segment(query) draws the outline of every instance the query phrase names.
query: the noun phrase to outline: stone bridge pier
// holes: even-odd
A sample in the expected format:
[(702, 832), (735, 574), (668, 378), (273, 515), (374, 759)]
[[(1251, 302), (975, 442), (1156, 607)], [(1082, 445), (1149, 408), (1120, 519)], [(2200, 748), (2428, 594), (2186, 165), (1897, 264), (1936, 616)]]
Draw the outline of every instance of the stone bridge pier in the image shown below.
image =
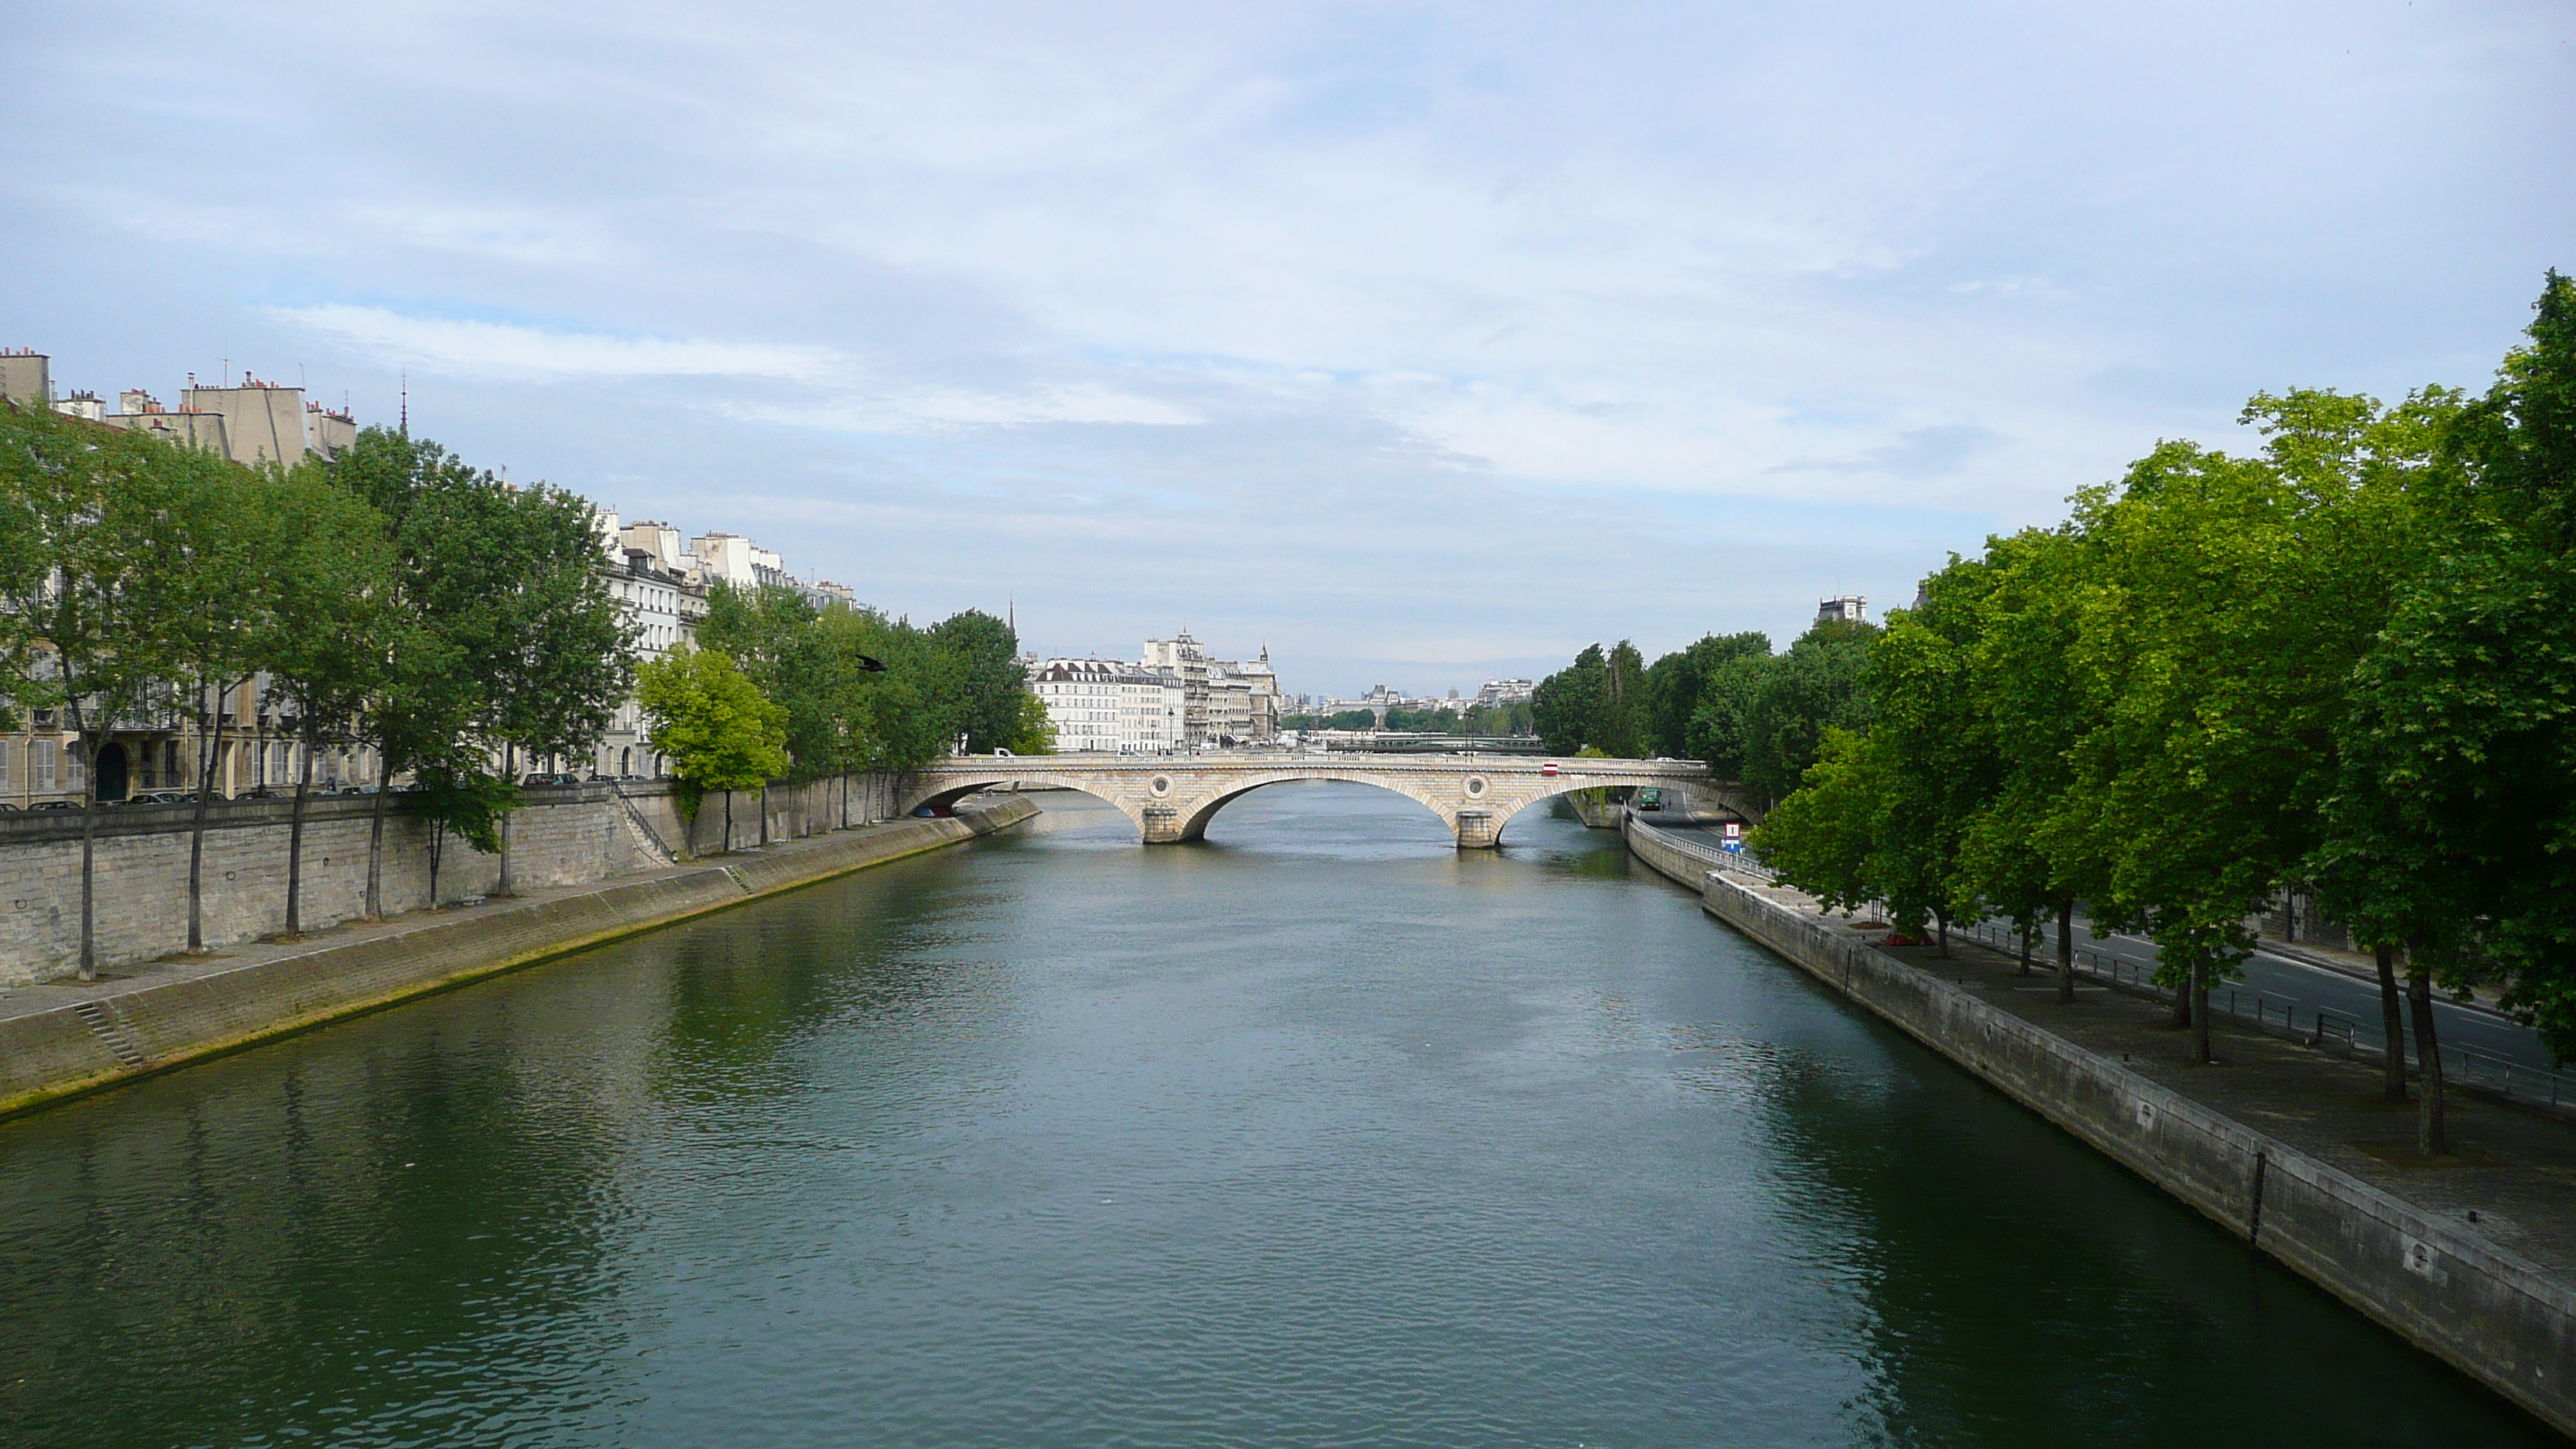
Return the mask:
[(1494, 849), (1511, 817), (1531, 804), (1568, 791), (1617, 786), (1660, 786), (1678, 796), (1693, 791), (1705, 797), (1718, 787), (1699, 762), (1567, 758), (1553, 763), (1525, 756), (1460, 755), (1240, 754), (1146, 758), (1127, 756), (964, 757), (935, 762), (907, 777), (898, 794), (899, 809), (941, 808), (974, 791), (1008, 785), (1069, 788), (1096, 796), (1126, 813), (1147, 845), (1200, 839), (1223, 806), (1262, 786), (1301, 780), (1337, 780), (1371, 785), (1407, 796), (1428, 808), (1454, 833), (1460, 849)]

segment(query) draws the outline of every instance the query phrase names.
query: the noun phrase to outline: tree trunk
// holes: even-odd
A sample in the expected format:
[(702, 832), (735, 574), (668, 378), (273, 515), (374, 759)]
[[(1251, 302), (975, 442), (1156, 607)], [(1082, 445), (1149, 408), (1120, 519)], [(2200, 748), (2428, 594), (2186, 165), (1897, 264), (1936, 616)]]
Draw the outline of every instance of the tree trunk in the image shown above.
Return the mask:
[(2018, 923), (2020, 928), (2018, 976), (2027, 977), (2033, 974), (2032, 959), (2036, 929), (2035, 920), (2026, 918)]
[(2401, 1103), (2407, 1100), (2406, 1071), (2406, 1039), (2400, 990), (2394, 968), (2395, 949), (2391, 943), (2382, 942), (2375, 945), (2374, 954), (2380, 986), (2386, 1058), (2384, 1072), (2383, 1097), (2388, 1102)]
[(2070, 897), (2060, 903), (2058, 925), (2058, 999), (2062, 1005), (2071, 1005), (2075, 1000), (2073, 922), (2074, 900)]
[(760, 785), (760, 846), (766, 848), (771, 844), (770, 831), (769, 782), (765, 777)]
[(365, 902), (365, 917), (370, 921), (383, 919), (381, 880), (386, 801), (390, 791), (391, 756), (380, 748), (378, 791), (373, 804)]
[(216, 695), (212, 736), (210, 742), (201, 739), (202, 754), (199, 775), (199, 795), (192, 821), (188, 894), (188, 953), (197, 954), (205, 950), (202, 923), (202, 854), (205, 828), (220, 758), (225, 714), (225, 697), (230, 691), (219, 686)]
[[(504, 812), (499, 822), (499, 877), (494, 893), (497, 897), (508, 898), (515, 894), (512, 864), (512, 849), (511, 812)], [(516, 770), (515, 745), (504, 743), (504, 780), (515, 784)]]
[(2189, 1029), (2192, 1024), (2192, 995), (2187, 975), (2185, 980), (2174, 988), (2171, 1023), (2177, 1029)]
[(82, 761), (84, 784), (81, 881), (81, 932), (77, 979), (84, 982), (94, 981), (97, 975), (94, 930), (94, 831), (97, 813), (97, 752), (76, 706), (73, 711), (73, 722), (79, 741), (76, 747), (87, 751)]
[(724, 793), (724, 812), (723, 839), (720, 853), (730, 853), (733, 847), (732, 789), (728, 788)]
[(2409, 993), (2421, 1084), (2419, 1104), (2419, 1149), (2429, 1156), (2448, 1153), (2444, 1104), (2444, 1078), (2431, 992), (2432, 982), (2429, 970), (2410, 962)]
[(2207, 961), (2195, 963), (2192, 973), (2193, 1001), (2193, 1029), (2196, 1061), (2205, 1065), (2214, 1061), (2211, 1043), (2211, 1013), (2209, 1007), (2211, 968)]
[(301, 937), (300, 906), (301, 858), (306, 806), (313, 769), (312, 729), (309, 714), (301, 721), (299, 731), (299, 748), (302, 757), (291, 814), (289, 871), (286, 904), (285, 935), (291, 939)]
[(1936, 955), (1942, 959), (1949, 959), (1951, 955), (1948, 942), (1949, 919), (1945, 912), (1934, 912), (1936, 928)]
[(439, 908), (438, 883), (443, 854), (443, 846), (446, 829), (444, 821), (440, 820), (434, 824), (433, 834), (429, 854), (428, 909), (435, 911)]

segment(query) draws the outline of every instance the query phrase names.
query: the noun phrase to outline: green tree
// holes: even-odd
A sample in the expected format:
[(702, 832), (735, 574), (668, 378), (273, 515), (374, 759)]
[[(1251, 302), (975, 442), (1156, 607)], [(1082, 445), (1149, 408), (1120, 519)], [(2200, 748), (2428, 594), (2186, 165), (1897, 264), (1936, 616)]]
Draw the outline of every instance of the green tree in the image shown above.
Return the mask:
[[(837, 660), (836, 731), (845, 741), (840, 768), (865, 771), (898, 771), (913, 768), (946, 754), (958, 730), (954, 722), (960, 660), (919, 628), (869, 608), (835, 608), (825, 611), (817, 622)], [(881, 669), (868, 669), (864, 661), (875, 661)]]
[(2338, 776), (2335, 731), (2354, 669), (2384, 620), (2388, 578), (2401, 571), (2406, 532), (2401, 498), (2371, 489), (2351, 438), (2366, 436), (2378, 406), (2368, 399), (2299, 393), (2254, 399), (2245, 416), (2270, 434), (2264, 457), (2244, 458), (2168, 442), (2133, 466), (2118, 491), (2082, 494), (2077, 520), (2095, 542), (2096, 580), (2085, 596), (2073, 655), (2078, 693), (2102, 721), (2074, 747), (2072, 803), (2106, 872), (2095, 921), (2147, 932), (2158, 944), (2161, 978), (2188, 996), (2197, 1055), (2209, 1060), (2207, 993), (2212, 980), (2232, 975), (2254, 944), (2246, 922), (2306, 866), (2319, 842), (2319, 813)]
[(1567, 668), (1546, 676), (1535, 686), (1531, 708), (1534, 725), (1549, 751), (1567, 755), (1594, 741), (1609, 700), (1608, 658), (1597, 642), (1581, 649)]
[(839, 726), (855, 663), (845, 651), (836, 651), (820, 625), (820, 611), (799, 591), (775, 584), (743, 589), (720, 582), (709, 589), (708, 610), (697, 631), (698, 646), (727, 653), (766, 696), (786, 710), (787, 777), (803, 779), (841, 766), (845, 750)]
[[(301, 758), (290, 816), (286, 932), (301, 934), (302, 852), (315, 749), (324, 741), (350, 738), (372, 700), (389, 686), (390, 652), (384, 647), (398, 590), (398, 557), (384, 518), (367, 502), (338, 485), (324, 464), (308, 462), (263, 482), (266, 524), (262, 543), (271, 573), (269, 616), (257, 650), (273, 691), (294, 718)], [(381, 815), (386, 779), (380, 777), (377, 810)], [(369, 890), (369, 914), (376, 913), (375, 891)], [(380, 843), (371, 848), (371, 887), (375, 860)]]
[[(482, 616), (495, 605), (488, 547), (497, 480), (431, 441), (380, 428), (368, 428), (329, 465), (334, 484), (375, 508), (390, 532), (397, 567), (381, 581), (381, 627), (372, 649), (380, 685), (366, 697), (357, 730), (378, 747), (380, 788), (405, 772), (467, 801), (466, 811), (511, 808), (518, 795), (491, 771), (494, 743), (481, 728), (494, 712), (492, 682), (478, 666), (495, 628)], [(380, 917), (386, 795), (380, 792), (371, 824), (366, 911)], [(490, 833), (459, 830), (475, 848), (501, 848), (498, 826)], [(424, 798), (406, 798), (406, 811), (437, 818)], [(433, 847), (443, 844), (447, 827), (433, 830)]]
[(2081, 597), (2093, 574), (2080, 533), (2070, 527), (1990, 539), (1982, 562), (1991, 582), (1976, 604), (1972, 704), (1997, 756), (2000, 774), (1993, 791), (1964, 823), (1959, 844), (1959, 889), (1981, 902), (1984, 912), (2012, 919), (2027, 937), (2039, 916), (2055, 914), (2059, 1002), (2071, 1005), (2074, 997), (2074, 907), (2079, 898), (2100, 890), (2106, 867), (2091, 853), (2093, 838), (2070, 808), (2070, 759), (2076, 743), (2096, 722), (2069, 676)]
[(2536, 306), (2527, 346), (2508, 354), (2492, 389), (2449, 421), (2425, 419), (2440, 439), (2415, 491), (2420, 507), (2407, 543), (2422, 563), (2399, 582), (2386, 621), (2355, 670), (2348, 713), (2337, 723), (2342, 759), (2315, 874), (2321, 901), (2365, 938), (2406, 946), (2409, 1001), (2423, 1081), (2420, 1133), (2426, 1151), (2447, 1150), (2433, 987), (2461, 983), (2480, 962), (2505, 977), (2504, 1004), (2535, 1026), (2561, 1059), (2576, 1052), (2576, 974), (2565, 963), (2576, 939), (2575, 872), (2563, 847), (2576, 823), (2576, 707), (2566, 687), (2576, 653), (2576, 385), (2576, 282), (2552, 270)]
[(695, 649), (683, 644), (638, 670), (637, 699), (651, 722), (649, 737), (654, 747), (672, 761), (674, 773), (694, 796), (710, 790), (726, 792), (724, 850), (732, 849), (731, 793), (765, 783), (786, 769), (786, 710), (768, 699), (723, 651)]
[(173, 446), (159, 464), (169, 475), (166, 576), (169, 627), (161, 647), (179, 663), (170, 696), (175, 712), (193, 724), (197, 746), (195, 799), (190, 830), (187, 900), (187, 951), (204, 952), (202, 875), (204, 837), (223, 753), (223, 736), (237, 692), (263, 665), (264, 645), (272, 638), (279, 570), (268, 536), (278, 516), (267, 486), (276, 475), (257, 475), (212, 452)]
[(1882, 805), (1890, 790), (1885, 757), (1862, 735), (1829, 726), (1819, 743), (1819, 758), (1805, 773), (1800, 786), (1771, 810), (1747, 840), (1751, 851), (1786, 882), (1816, 898), (1826, 909), (1854, 910), (1878, 900), (1880, 891), (1871, 869), (1881, 829)]
[(1294, 729), (1371, 730), (1377, 726), (1374, 712), (1364, 709), (1338, 711), (1329, 715), (1301, 715), (1282, 718), (1281, 727)]
[(1719, 665), (1711, 675), (1693, 719), (1702, 754), (1719, 776), (1736, 780), (1767, 805), (1799, 787), (1805, 771), (1818, 757), (1824, 731), (1833, 728), (1865, 732), (1871, 719), (1865, 676), (1869, 647), (1880, 631), (1875, 625), (1835, 619), (1819, 621), (1779, 656), (1743, 655)]
[(1923, 582), (1921, 602), (1913, 609), (1896, 611), (1866, 654), (1864, 686), (1874, 715), (1868, 738), (1882, 786), (1867, 873), (1901, 931), (1919, 936), (1927, 919), (1936, 927), (1940, 952), (1946, 957), (1951, 923), (1980, 919), (1981, 903), (1963, 868), (1962, 849), (1965, 827), (1995, 794), (2004, 771), (1980, 704), (1975, 665), (1979, 607), (1994, 585), (1991, 572), (1981, 561), (1955, 559)]
[(1028, 692), (1016, 634), (1008, 623), (978, 610), (965, 610), (942, 621), (929, 631), (932, 641), (953, 657), (954, 728), (965, 735), (968, 753), (988, 753), (997, 747), (1005, 747), (1020, 725), (1022, 696)]
[(168, 560), (175, 554), (187, 456), (144, 435), (120, 432), (59, 415), (42, 406), (19, 408), (0, 402), (0, 492), (12, 498), (16, 525), (29, 529), (45, 572), (12, 580), (16, 591), (0, 601), (0, 616), (36, 656), (17, 687), (31, 707), (61, 709), (76, 736), (83, 802), (79, 978), (95, 980), (95, 828), (98, 811), (96, 751), (120, 720), (177, 675), (184, 664), (167, 647), (181, 610)]
[(1053, 755), (1058, 751), (1056, 730), (1044, 701), (1031, 692), (1023, 691), (1020, 722), (1008, 748), (1016, 755), (1033, 756)]
[(1691, 723), (1711, 676), (1734, 660), (1771, 655), (1769, 636), (1759, 632), (1744, 632), (1726, 636), (1708, 635), (1679, 651), (1661, 656), (1645, 672), (1646, 742), (1656, 755), (1677, 758), (1692, 758)]
[[(469, 659), (492, 687), (492, 707), (484, 730), (503, 747), (505, 776), (515, 774), (516, 761), (545, 759), (557, 766), (589, 756), (633, 686), (634, 629), (613, 594), (595, 507), (575, 493), (539, 484), (483, 490), (497, 505), (497, 530), (489, 537), (508, 576), (483, 612), (494, 626), (469, 649)], [(501, 895), (514, 893), (509, 820), (501, 819)]]
[(483, 769), (458, 766), (444, 759), (427, 762), (415, 774), (414, 789), (405, 796), (406, 812), (431, 823), (428, 896), (430, 910), (438, 909), (440, 875), (445, 843), (451, 835), (463, 839), (480, 853), (493, 854), (503, 849), (500, 834), (504, 820), (523, 803), (516, 785)]

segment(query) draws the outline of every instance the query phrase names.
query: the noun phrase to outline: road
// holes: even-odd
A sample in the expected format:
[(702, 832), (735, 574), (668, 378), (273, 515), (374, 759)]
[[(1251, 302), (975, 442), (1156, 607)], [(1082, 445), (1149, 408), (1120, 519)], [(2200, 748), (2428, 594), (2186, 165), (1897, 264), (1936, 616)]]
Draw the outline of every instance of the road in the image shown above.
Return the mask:
[[(2242, 966), (2243, 980), (2231, 985), (2243, 998), (2259, 993), (2269, 1005), (2296, 1003), (2302, 1022), (2318, 1007), (2351, 1019), (2364, 1046), (2382, 1041), (2380, 992), (2375, 981), (2262, 948)], [(2476, 1006), (2464, 1006), (2436, 997), (2436, 1017), (2444, 1042), (2477, 1050), (2525, 1066), (2547, 1069), (2556, 1065), (2535, 1032), (2500, 1013)], [(2097, 940), (2086, 924), (2078, 924), (2077, 948), (2152, 970), (2158, 956), (2156, 946), (2143, 938), (2117, 934)], [(1716, 839), (1718, 831), (1680, 826), (1676, 832)], [(2043, 959), (2053, 958), (2053, 943), (2036, 948)]]

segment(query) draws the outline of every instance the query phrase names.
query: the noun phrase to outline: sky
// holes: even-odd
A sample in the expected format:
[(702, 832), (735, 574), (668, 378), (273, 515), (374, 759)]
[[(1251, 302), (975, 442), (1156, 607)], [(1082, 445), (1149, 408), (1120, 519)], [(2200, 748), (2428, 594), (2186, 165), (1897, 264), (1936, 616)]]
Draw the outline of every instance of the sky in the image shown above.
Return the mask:
[(0, 344), (51, 353), (58, 388), (158, 393), (248, 370), (390, 425), (407, 382), (412, 427), (478, 463), (575, 489), (627, 517), (746, 534), (915, 622), (1008, 608), (1037, 652), (1122, 657), (1184, 625), (1221, 658), (1267, 649), (1290, 693), (1438, 692), (1555, 668), (1588, 642), (1633, 638), (1650, 659), (1708, 632), (1763, 629), (1784, 647), (1830, 594), (1901, 607), (1922, 575), (1997, 532), (2042, 523), (2165, 437), (2247, 448), (2236, 411), (2257, 389), (2485, 386), (2551, 267), (2576, 268), (2576, 5), (2532, 3), (1744, 4), (604, 5), (0, 4)]

